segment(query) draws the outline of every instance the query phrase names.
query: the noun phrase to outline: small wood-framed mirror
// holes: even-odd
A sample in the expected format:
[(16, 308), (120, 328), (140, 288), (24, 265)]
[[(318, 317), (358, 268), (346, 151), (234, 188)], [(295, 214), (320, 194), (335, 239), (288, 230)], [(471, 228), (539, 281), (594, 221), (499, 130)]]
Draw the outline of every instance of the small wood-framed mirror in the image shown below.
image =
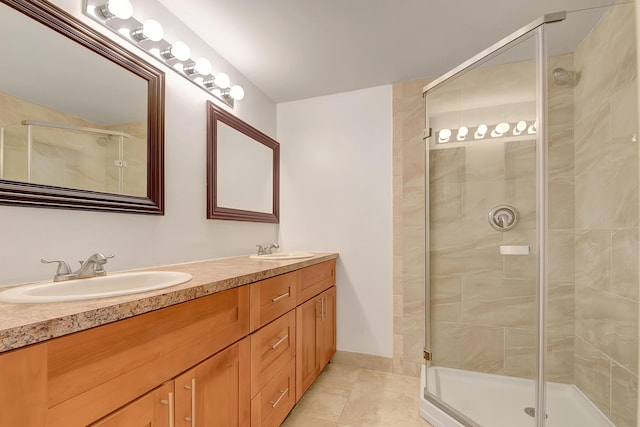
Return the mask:
[(279, 143), (265, 134), (246, 123), (208, 100), (207, 105), (207, 219), (215, 219), (273, 223), (279, 223)]
[(5, 42), (0, 45), (0, 54), (3, 58), (3, 70), (0, 76), (0, 204), (10, 205), (122, 212), (163, 215), (164, 211), (164, 73), (56, 6), (44, 0), (0, 0), (0, 34)]

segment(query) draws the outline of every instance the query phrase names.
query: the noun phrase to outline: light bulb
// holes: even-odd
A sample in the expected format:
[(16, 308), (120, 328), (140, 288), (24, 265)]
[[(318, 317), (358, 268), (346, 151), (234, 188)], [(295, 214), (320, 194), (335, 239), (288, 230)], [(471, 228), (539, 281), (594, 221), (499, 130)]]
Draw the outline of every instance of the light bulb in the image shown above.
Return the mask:
[(237, 101), (239, 101), (243, 99), (245, 95), (245, 91), (242, 87), (238, 85), (235, 85), (230, 88), (229, 92), (229, 96), (233, 99)]
[(127, 0), (108, 0), (99, 10), (106, 19), (118, 18), (121, 19), (130, 19), (133, 13), (133, 8), (131, 3)]
[(527, 125), (526, 122), (521, 120), (520, 122), (519, 120), (513, 130), (513, 135), (517, 136), (521, 134), (523, 131), (527, 129)]
[(505, 122), (500, 122), (491, 133), (491, 137), (502, 137), (506, 131), (507, 132), (510, 128), (509, 124)]
[(190, 50), (187, 44), (183, 42), (177, 42), (168, 48), (163, 50), (161, 54), (166, 60), (172, 59), (176, 59), (180, 61), (185, 61), (189, 59), (190, 55)]
[(198, 58), (195, 63), (194, 69), (198, 74), (203, 75), (207, 75), (211, 73), (211, 71), (212, 67), (210, 61), (205, 58)]
[(465, 139), (468, 134), (469, 130), (467, 127), (463, 126), (458, 129), (457, 138), (458, 141), (462, 141)]
[(221, 72), (217, 73), (214, 79), (214, 85), (222, 89), (227, 89), (230, 85), (230, 80), (229, 76), (225, 73), (224, 72)]
[(158, 21), (152, 20), (146, 20), (143, 25), (143, 34), (150, 40), (155, 41), (161, 41), (164, 35), (164, 31), (161, 25)]
[(142, 41), (148, 39), (154, 41), (161, 41), (164, 35), (164, 31), (160, 23), (151, 19), (144, 22), (143, 26), (132, 31), (131, 34), (132, 38), (138, 41)]
[(480, 124), (477, 128), (475, 133), (474, 136), (475, 139), (480, 139), (484, 138), (488, 129), (487, 125), (483, 124)]
[(447, 128), (443, 129), (438, 132), (438, 143), (444, 143), (449, 141), (449, 137), (450, 138), (452, 133), (450, 129), (445, 129)]
[(528, 134), (535, 134), (537, 131), (537, 121), (534, 121), (531, 126), (530, 125), (527, 131)]
[(510, 128), (510, 124), (506, 122), (500, 122), (496, 127), (496, 131), (501, 134), (503, 134), (509, 131)]

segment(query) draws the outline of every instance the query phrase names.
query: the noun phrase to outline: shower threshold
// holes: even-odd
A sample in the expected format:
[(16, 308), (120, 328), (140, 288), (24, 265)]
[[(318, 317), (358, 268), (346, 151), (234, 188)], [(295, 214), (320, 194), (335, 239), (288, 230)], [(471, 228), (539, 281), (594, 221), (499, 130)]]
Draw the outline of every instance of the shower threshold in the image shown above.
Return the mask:
[[(493, 427), (534, 427), (536, 422), (527, 408), (532, 408), (535, 397), (535, 384), (533, 380), (440, 367), (430, 367), (429, 372), (429, 390), (440, 400), (461, 412), (482, 426)], [(575, 385), (547, 382), (547, 412), (546, 427), (565, 427), (571, 425), (586, 427), (613, 427), (614, 425)], [(423, 365), (421, 375), (420, 398), (420, 415), (435, 427), (458, 427), (462, 425), (424, 397), (426, 367)]]

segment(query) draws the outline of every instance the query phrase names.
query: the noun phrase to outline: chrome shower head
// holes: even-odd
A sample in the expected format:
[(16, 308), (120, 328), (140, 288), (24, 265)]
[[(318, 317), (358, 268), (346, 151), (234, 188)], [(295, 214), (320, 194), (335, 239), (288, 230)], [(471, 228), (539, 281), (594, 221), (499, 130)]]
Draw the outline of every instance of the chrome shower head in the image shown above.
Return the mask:
[(552, 72), (552, 76), (554, 81), (556, 85), (560, 86), (564, 86), (568, 84), (573, 85), (575, 78), (575, 72), (567, 70), (561, 67), (557, 67)]

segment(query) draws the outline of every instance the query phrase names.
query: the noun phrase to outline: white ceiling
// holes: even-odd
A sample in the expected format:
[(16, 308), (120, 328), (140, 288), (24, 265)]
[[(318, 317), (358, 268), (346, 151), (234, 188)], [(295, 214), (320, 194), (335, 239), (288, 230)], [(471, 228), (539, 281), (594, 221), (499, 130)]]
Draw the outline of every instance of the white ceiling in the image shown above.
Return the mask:
[(442, 74), (516, 30), (544, 14), (565, 10), (569, 11), (610, 4), (610, 0), (290, 0), (158, 0), (168, 9), (241, 72), (276, 103), (342, 92)]

